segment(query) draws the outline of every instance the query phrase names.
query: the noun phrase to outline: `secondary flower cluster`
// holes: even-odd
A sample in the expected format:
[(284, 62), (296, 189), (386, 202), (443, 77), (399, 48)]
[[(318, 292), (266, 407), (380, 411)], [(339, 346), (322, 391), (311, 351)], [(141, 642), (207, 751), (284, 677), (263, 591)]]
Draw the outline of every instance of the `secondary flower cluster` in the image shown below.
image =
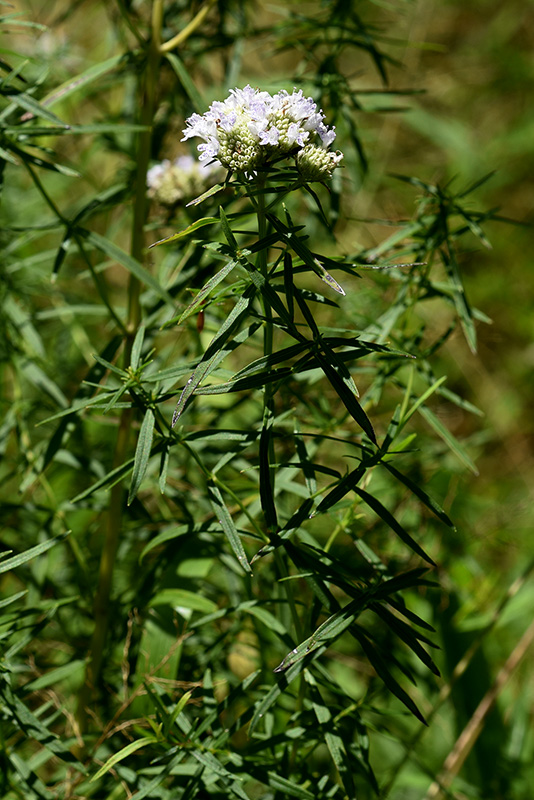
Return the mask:
[(148, 190), (148, 196), (165, 206), (172, 207), (184, 199), (188, 200), (205, 191), (208, 183), (218, 179), (215, 173), (222, 171), (219, 164), (201, 163), (189, 155), (178, 156), (173, 162), (165, 158), (161, 163), (155, 165), (148, 170), (146, 178)]
[(324, 115), (312, 98), (304, 97), (302, 91), (294, 89), (291, 94), (283, 90), (274, 95), (253, 88), (249, 84), (243, 89), (233, 89), (225, 102), (215, 101), (204, 115), (194, 114), (187, 120), (182, 141), (198, 136), (205, 141), (198, 146), (200, 162), (219, 161), (227, 170), (250, 174), (258, 168), (287, 156), (293, 156), (300, 173), (306, 181), (323, 180), (330, 177), (343, 156), (340, 152), (332, 152), (327, 149), (335, 139), (335, 130), (324, 125)]

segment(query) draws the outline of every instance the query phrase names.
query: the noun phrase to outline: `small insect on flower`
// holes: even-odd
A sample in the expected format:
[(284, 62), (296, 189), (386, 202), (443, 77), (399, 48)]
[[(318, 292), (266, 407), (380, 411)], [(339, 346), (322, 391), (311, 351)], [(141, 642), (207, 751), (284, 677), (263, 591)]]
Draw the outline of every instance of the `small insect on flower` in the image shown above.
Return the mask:
[(284, 89), (274, 95), (248, 86), (243, 89), (233, 89), (225, 102), (215, 101), (204, 115), (194, 114), (187, 120), (182, 141), (196, 136), (204, 140), (198, 147), (200, 162), (218, 162), (229, 171), (250, 174), (257, 169), (286, 157), (294, 158), (297, 167), (304, 181), (319, 181), (330, 178), (343, 157), (342, 153), (328, 151), (336, 136), (334, 127), (328, 128), (324, 122), (324, 115), (311, 97), (305, 97), (301, 90), (294, 89), (291, 94)]

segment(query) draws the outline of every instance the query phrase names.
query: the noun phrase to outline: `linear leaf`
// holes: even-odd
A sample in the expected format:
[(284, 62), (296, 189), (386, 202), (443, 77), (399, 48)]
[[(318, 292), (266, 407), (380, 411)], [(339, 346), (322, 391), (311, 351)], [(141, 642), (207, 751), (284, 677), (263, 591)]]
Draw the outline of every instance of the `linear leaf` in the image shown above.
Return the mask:
[(155, 744), (156, 740), (154, 736), (148, 736), (132, 742), (109, 758), (107, 762), (91, 777), (90, 782), (96, 781), (112, 768), (118, 763), (123, 760), (136, 751), (151, 744)]
[(269, 771), (268, 774), (269, 785), (277, 791), (283, 792), (285, 797), (286, 796), (301, 798), (301, 800), (316, 800), (316, 794), (311, 793), (303, 787), (294, 783), (288, 779), (273, 771)]
[(113, 469), (89, 487), (81, 492), (70, 501), (73, 505), (84, 499), (92, 494), (96, 491), (102, 488), (114, 485), (132, 469), (134, 462), (134, 458), (131, 458), (121, 465)]
[(120, 54), (112, 57), (98, 64), (92, 66), (77, 76), (70, 78), (51, 92), (41, 101), (42, 105), (49, 107), (62, 100), (73, 93), (97, 79), (102, 75), (112, 70), (124, 59), (124, 55)]
[[(184, 311), (177, 320), (177, 325), (181, 325), (189, 317), (203, 304), (205, 300), (214, 288), (233, 270), (238, 262), (231, 260), (207, 282), (204, 286), (198, 293), (193, 301)], [(171, 320), (164, 325), (168, 328), (175, 320)]]
[(390, 463), (386, 461), (382, 461), (382, 465), (414, 494), (443, 522), (448, 526), (455, 529), (455, 525), (440, 505), (418, 485), (405, 475), (399, 471)]
[(433, 412), (427, 406), (421, 406), (418, 410), (419, 412), (427, 422), (443, 440), (451, 450), (462, 462), (466, 466), (472, 471), (477, 477), (479, 473), (475, 465), (459, 442)]
[(96, 248), (124, 267), (141, 282), (151, 289), (160, 297), (168, 303), (172, 305), (174, 301), (168, 293), (150, 273), (134, 258), (108, 239), (93, 231), (80, 229), (80, 233)]
[(63, 540), (69, 535), (70, 531), (61, 534), (37, 545), (23, 552), (12, 557), (5, 561), (0, 561), (0, 573), (6, 572), (16, 568), (30, 560), (42, 554)]
[(394, 531), (405, 544), (431, 565), (435, 566), (435, 563), (398, 522), (395, 518), (378, 499), (366, 491), (356, 485), (352, 488), (376, 514)]
[(276, 684), (272, 686), (265, 696), (256, 704), (254, 714), (250, 723), (249, 730), (249, 737), (252, 737), (254, 731), (258, 724), (265, 714), (277, 700), (282, 693), (286, 691), (292, 681), (306, 668), (313, 657), (321, 655), (326, 649), (326, 647), (321, 647), (314, 653), (310, 653), (300, 661), (294, 664), (285, 672), (279, 675)]
[(205, 200), (213, 196), (220, 191), (225, 188), (225, 184), (216, 184), (208, 190), (198, 197), (188, 203), (187, 203), (186, 207), (194, 206), (198, 205)]
[(330, 752), (334, 764), (337, 770), (348, 797), (352, 799), (355, 795), (355, 790), (353, 776), (353, 769), (349, 761), (343, 738), (337, 731), (331, 720), (332, 720), (331, 712), (324, 702), (311, 671), (307, 670), (304, 674), (305, 679), (312, 687), (312, 705), (319, 724), (324, 731), (325, 742)]
[(279, 232), (284, 243), (294, 251), (308, 267), (324, 281), (328, 285), (341, 295), (345, 295), (345, 292), (338, 282), (330, 275), (316, 256), (308, 249), (303, 240), (296, 235), (291, 229), (286, 226), (273, 214), (267, 214), (268, 217), (274, 228)]
[(344, 405), (353, 418), (369, 437), (374, 444), (377, 444), (376, 436), (371, 422), (360, 404), (354, 395), (348, 388), (335, 366), (325, 357), (321, 353), (317, 353), (316, 357), (323, 371)]
[(197, 220), (186, 228), (170, 236), (152, 243), (148, 248), (152, 248), (175, 241), (179, 239), (184, 238), (195, 232), (203, 227), (220, 221), (218, 217), (206, 217)]
[(159, 592), (149, 601), (148, 606), (166, 605), (174, 607), (182, 607), (206, 613), (212, 613), (217, 610), (217, 604), (208, 598), (195, 592), (182, 589), (168, 588)]
[(368, 638), (364, 630), (355, 626), (354, 634), (362, 647), (366, 656), (373, 667), (388, 689), (410, 710), (412, 714), (424, 724), (427, 724), (421, 713), (411, 698), (392, 675), (381, 655)]
[(130, 363), (133, 370), (137, 369), (139, 365), (141, 352), (145, 334), (146, 329), (142, 324), (137, 331), (132, 347)]
[(164, 55), (171, 65), (197, 113), (202, 114), (206, 107), (206, 104), (201, 94), (195, 85), (191, 77), (184, 64), (181, 60), (175, 53), (168, 52)]
[(57, 668), (50, 670), (44, 674), (24, 685), (24, 692), (29, 692), (38, 691), (60, 682), (67, 678), (71, 678), (77, 672), (81, 673), (85, 662), (80, 659), (78, 660), (73, 660)]
[(472, 311), (466, 296), (455, 253), (451, 248), (447, 251), (441, 249), (441, 255), (449, 276), (454, 288), (454, 303), (464, 331), (465, 336), (472, 353), (476, 353), (477, 349), (477, 339), (475, 326)]
[(33, 116), (44, 118), (55, 125), (63, 129), (68, 129), (70, 126), (62, 121), (54, 114), (41, 105), (32, 97), (28, 94), (14, 94), (12, 95), (7, 95), (9, 100), (28, 112)]
[(202, 359), (189, 379), (181, 394), (173, 415), (172, 424), (174, 426), (184, 410), (187, 402), (204, 378), (217, 367), (224, 358), (256, 331), (259, 325), (254, 323), (234, 337), (233, 341), (224, 346), (233, 329), (245, 314), (251, 302), (255, 292), (254, 287), (249, 286), (210, 343)]
[(135, 453), (133, 470), (128, 499), (129, 506), (135, 497), (144, 477), (150, 456), (151, 452), (155, 422), (155, 415), (153, 409), (147, 408), (140, 432)]
[(211, 506), (226, 537), (239, 563), (246, 572), (252, 573), (252, 569), (250, 565), (238, 532), (230, 513), (227, 508), (219, 489), (213, 482), (208, 482), (208, 492)]

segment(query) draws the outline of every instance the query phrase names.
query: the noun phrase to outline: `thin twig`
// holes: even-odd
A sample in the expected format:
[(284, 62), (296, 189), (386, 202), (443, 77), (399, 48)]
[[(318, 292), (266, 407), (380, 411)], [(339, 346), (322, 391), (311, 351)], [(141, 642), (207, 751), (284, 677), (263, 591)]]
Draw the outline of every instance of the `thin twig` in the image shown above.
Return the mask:
[(493, 685), (488, 691), (481, 701), (444, 762), (442, 770), (427, 792), (425, 800), (434, 800), (442, 796), (442, 791), (448, 788), (466, 760), (482, 730), (484, 722), (502, 689), (515, 670), (526, 653), (529, 647), (534, 641), (534, 620), (518, 643), (501, 669)]

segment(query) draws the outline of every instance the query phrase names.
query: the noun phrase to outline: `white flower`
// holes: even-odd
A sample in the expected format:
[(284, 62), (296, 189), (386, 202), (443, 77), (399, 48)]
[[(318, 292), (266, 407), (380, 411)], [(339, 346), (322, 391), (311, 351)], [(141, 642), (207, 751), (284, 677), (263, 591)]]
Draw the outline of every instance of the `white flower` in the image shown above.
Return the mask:
[(210, 184), (217, 180), (216, 172), (221, 170), (220, 165), (215, 163), (202, 163), (202, 155), (198, 161), (190, 155), (178, 156), (172, 163), (166, 159), (150, 168), (147, 172), (146, 181), (148, 189), (148, 196), (165, 206), (173, 206), (182, 200), (192, 198), (206, 190)]
[(161, 163), (154, 166), (147, 171), (146, 182), (149, 189), (156, 189), (160, 184), (165, 173), (170, 166), (170, 161), (166, 159), (161, 162)]
[[(295, 156), (302, 175), (309, 174), (308, 180), (319, 180), (330, 176), (342, 157), (326, 151), (335, 139), (335, 129), (325, 126), (324, 115), (311, 97), (304, 97), (302, 90), (294, 89), (290, 95), (285, 89), (273, 95), (248, 85), (241, 89), (232, 89), (226, 100), (213, 102), (205, 115), (194, 114), (187, 120), (182, 142), (195, 136), (204, 140), (198, 147), (200, 161), (217, 160), (228, 170), (250, 175), (259, 167), (285, 156)], [(314, 151), (322, 149), (325, 154), (324, 158), (318, 156)], [(306, 150), (304, 161), (299, 157)], [(322, 178), (310, 177), (320, 174)], [(315, 144), (319, 139), (321, 146)]]

